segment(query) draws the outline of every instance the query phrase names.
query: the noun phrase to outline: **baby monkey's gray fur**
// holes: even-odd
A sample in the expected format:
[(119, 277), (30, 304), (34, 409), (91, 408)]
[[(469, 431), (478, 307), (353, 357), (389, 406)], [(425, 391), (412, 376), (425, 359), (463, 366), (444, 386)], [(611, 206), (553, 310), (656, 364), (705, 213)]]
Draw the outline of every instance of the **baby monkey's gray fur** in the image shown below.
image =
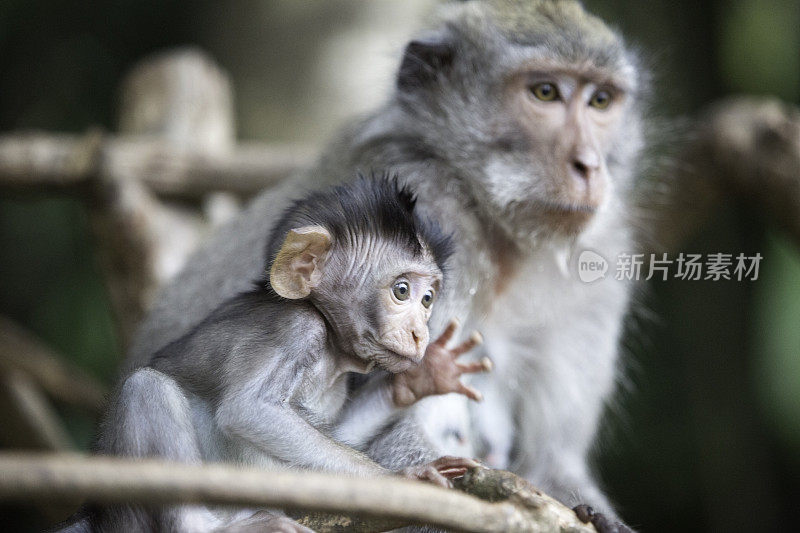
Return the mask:
[[(454, 359), (477, 344), (476, 338), (450, 350), (445, 347), (455, 329), (452, 325), (438, 341), (428, 344), (427, 322), (437, 292), (442, 288), (442, 268), (452, 250), (449, 238), (415, 214), (413, 196), (398, 186), (396, 180), (359, 178), (355, 182), (308, 196), (292, 205), (275, 229), (265, 255), (267, 277), (258, 280), (251, 289), (223, 303), (195, 328), (155, 353), (147, 363), (124, 379), (105, 419), (97, 446), (99, 453), (136, 457), (157, 457), (188, 463), (227, 461), (277, 468), (304, 468), (360, 476), (396, 474), (449, 486), (448, 479), (478, 465), (473, 460), (446, 456), (422, 466), (410, 462), (389, 471), (360, 451), (404, 407), (427, 395), (457, 392), (478, 400), (477, 392), (458, 381), (461, 374), (486, 370), (485, 364), (459, 364)], [(91, 509), (73, 529), (104, 531), (219, 531), (272, 530), (309, 531), (276, 512), (239, 510), (225, 513), (200, 506), (174, 506), (155, 511), (129, 505)], [(348, 373), (365, 373), (376, 367), (393, 374), (361, 388), (352, 398), (348, 394)]]

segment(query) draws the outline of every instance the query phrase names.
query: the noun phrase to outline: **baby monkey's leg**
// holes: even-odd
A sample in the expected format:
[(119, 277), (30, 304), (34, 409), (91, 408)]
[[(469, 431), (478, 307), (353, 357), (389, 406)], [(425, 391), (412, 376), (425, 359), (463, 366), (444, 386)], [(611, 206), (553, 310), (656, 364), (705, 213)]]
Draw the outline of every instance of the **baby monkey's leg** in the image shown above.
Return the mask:
[[(130, 375), (124, 382), (109, 415), (103, 437), (99, 444), (102, 453), (133, 457), (152, 457), (192, 464), (203, 463), (188, 397), (178, 383), (169, 376), (150, 368), (143, 368)], [(147, 509), (137, 506), (110, 506), (99, 509), (96, 523), (101, 531), (130, 531), (154, 529), (158, 531), (242, 533), (252, 531), (279, 531), (289, 533), (307, 533), (311, 531), (281, 514), (265, 511), (235, 513), (237, 518), (227, 521), (203, 505), (177, 505), (156, 509)]]
[[(202, 460), (188, 399), (177, 382), (167, 375), (150, 368), (142, 368), (125, 379), (105, 421), (101, 439), (98, 443), (99, 453), (131, 457), (151, 457), (191, 464), (200, 464)], [(221, 525), (219, 518), (206, 507), (198, 505), (178, 505), (149, 509), (139, 506), (122, 505), (98, 508), (96, 521), (99, 531), (130, 531), (152, 529), (163, 531), (212, 531)]]

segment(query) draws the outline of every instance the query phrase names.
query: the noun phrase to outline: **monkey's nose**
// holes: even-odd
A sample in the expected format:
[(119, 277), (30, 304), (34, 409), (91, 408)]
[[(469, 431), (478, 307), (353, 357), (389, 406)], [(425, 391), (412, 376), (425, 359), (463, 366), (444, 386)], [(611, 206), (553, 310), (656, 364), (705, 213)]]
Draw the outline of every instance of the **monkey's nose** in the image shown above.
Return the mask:
[(576, 174), (583, 179), (589, 179), (590, 174), (590, 170), (582, 161), (576, 160), (573, 163), (573, 169)]
[(596, 151), (587, 147), (585, 147), (578, 150), (572, 159), (572, 170), (574, 175), (578, 178), (589, 181), (595, 173), (600, 169), (600, 158)]
[(427, 346), (428, 341), (427, 334), (426, 336), (427, 331), (420, 331), (415, 328), (411, 330), (411, 334), (416, 352), (415, 360), (420, 361), (424, 357)]

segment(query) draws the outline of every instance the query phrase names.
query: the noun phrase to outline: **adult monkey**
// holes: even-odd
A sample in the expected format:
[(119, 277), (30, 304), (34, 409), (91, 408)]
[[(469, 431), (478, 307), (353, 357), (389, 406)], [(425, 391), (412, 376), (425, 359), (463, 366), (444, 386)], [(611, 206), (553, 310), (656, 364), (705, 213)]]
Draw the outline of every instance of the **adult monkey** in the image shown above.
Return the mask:
[(258, 273), (265, 252), (259, 244), (282, 209), (301, 189), (349, 179), (358, 170), (391, 168), (417, 191), (418, 209), (455, 235), (456, 250), (448, 275), (450, 281), (429, 324), (436, 335), (450, 316), (458, 316), (468, 328), (483, 331), (486, 351), (496, 363), (496, 371), (476, 386), (485, 393), (485, 401), (474, 408), (455, 398), (424, 400), (415, 412), (428, 440), (422, 440), (412, 420), (405, 420), (374, 441), (369, 452), (388, 467), (413, 459), (423, 462), (445, 452), (463, 454), (464, 450), (443, 449), (457, 441), (496, 466), (509, 467), (568, 504), (588, 503), (613, 517), (613, 510), (585, 464), (606, 401), (616, 385), (618, 338), (632, 287), (609, 276), (592, 283), (581, 283), (573, 267), (580, 252), (589, 248), (610, 260), (632, 249), (632, 180), (642, 145), (641, 78), (636, 59), (616, 34), (572, 0), (486, 0), (444, 5), (434, 26), (406, 46), (394, 92), (383, 108), (343, 132), (314, 170), (260, 196), (245, 212), (204, 247), (162, 295), (134, 343), (130, 364), (135, 366), (195, 324), (222, 301), (243, 290)]

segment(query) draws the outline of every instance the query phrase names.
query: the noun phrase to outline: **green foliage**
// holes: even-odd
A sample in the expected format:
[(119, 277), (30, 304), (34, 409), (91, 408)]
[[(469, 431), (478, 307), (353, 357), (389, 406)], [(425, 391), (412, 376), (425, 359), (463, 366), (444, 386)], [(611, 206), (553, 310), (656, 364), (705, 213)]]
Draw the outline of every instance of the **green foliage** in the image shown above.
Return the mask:
[(719, 61), (724, 78), (732, 91), (755, 94), (773, 94), (787, 100), (796, 102), (800, 100), (800, 17), (800, 2), (792, 0), (772, 0), (768, 2), (748, 0), (738, 0), (726, 3), (726, 9), (719, 11), (720, 38)]
[(766, 243), (764, 256), (768, 258), (764, 265), (756, 299), (754, 327), (756, 354), (754, 365), (754, 382), (765, 417), (780, 441), (788, 450), (793, 462), (800, 467), (800, 255), (795, 245), (776, 235), (770, 235)]
[(0, 269), (4, 274), (0, 283), (1, 312), (19, 320), (61, 354), (104, 381), (111, 378), (120, 359), (113, 332), (112, 316), (107, 294), (93, 255), (86, 212), (83, 205), (75, 199), (60, 199), (18, 200), (2, 199), (0, 205)]

